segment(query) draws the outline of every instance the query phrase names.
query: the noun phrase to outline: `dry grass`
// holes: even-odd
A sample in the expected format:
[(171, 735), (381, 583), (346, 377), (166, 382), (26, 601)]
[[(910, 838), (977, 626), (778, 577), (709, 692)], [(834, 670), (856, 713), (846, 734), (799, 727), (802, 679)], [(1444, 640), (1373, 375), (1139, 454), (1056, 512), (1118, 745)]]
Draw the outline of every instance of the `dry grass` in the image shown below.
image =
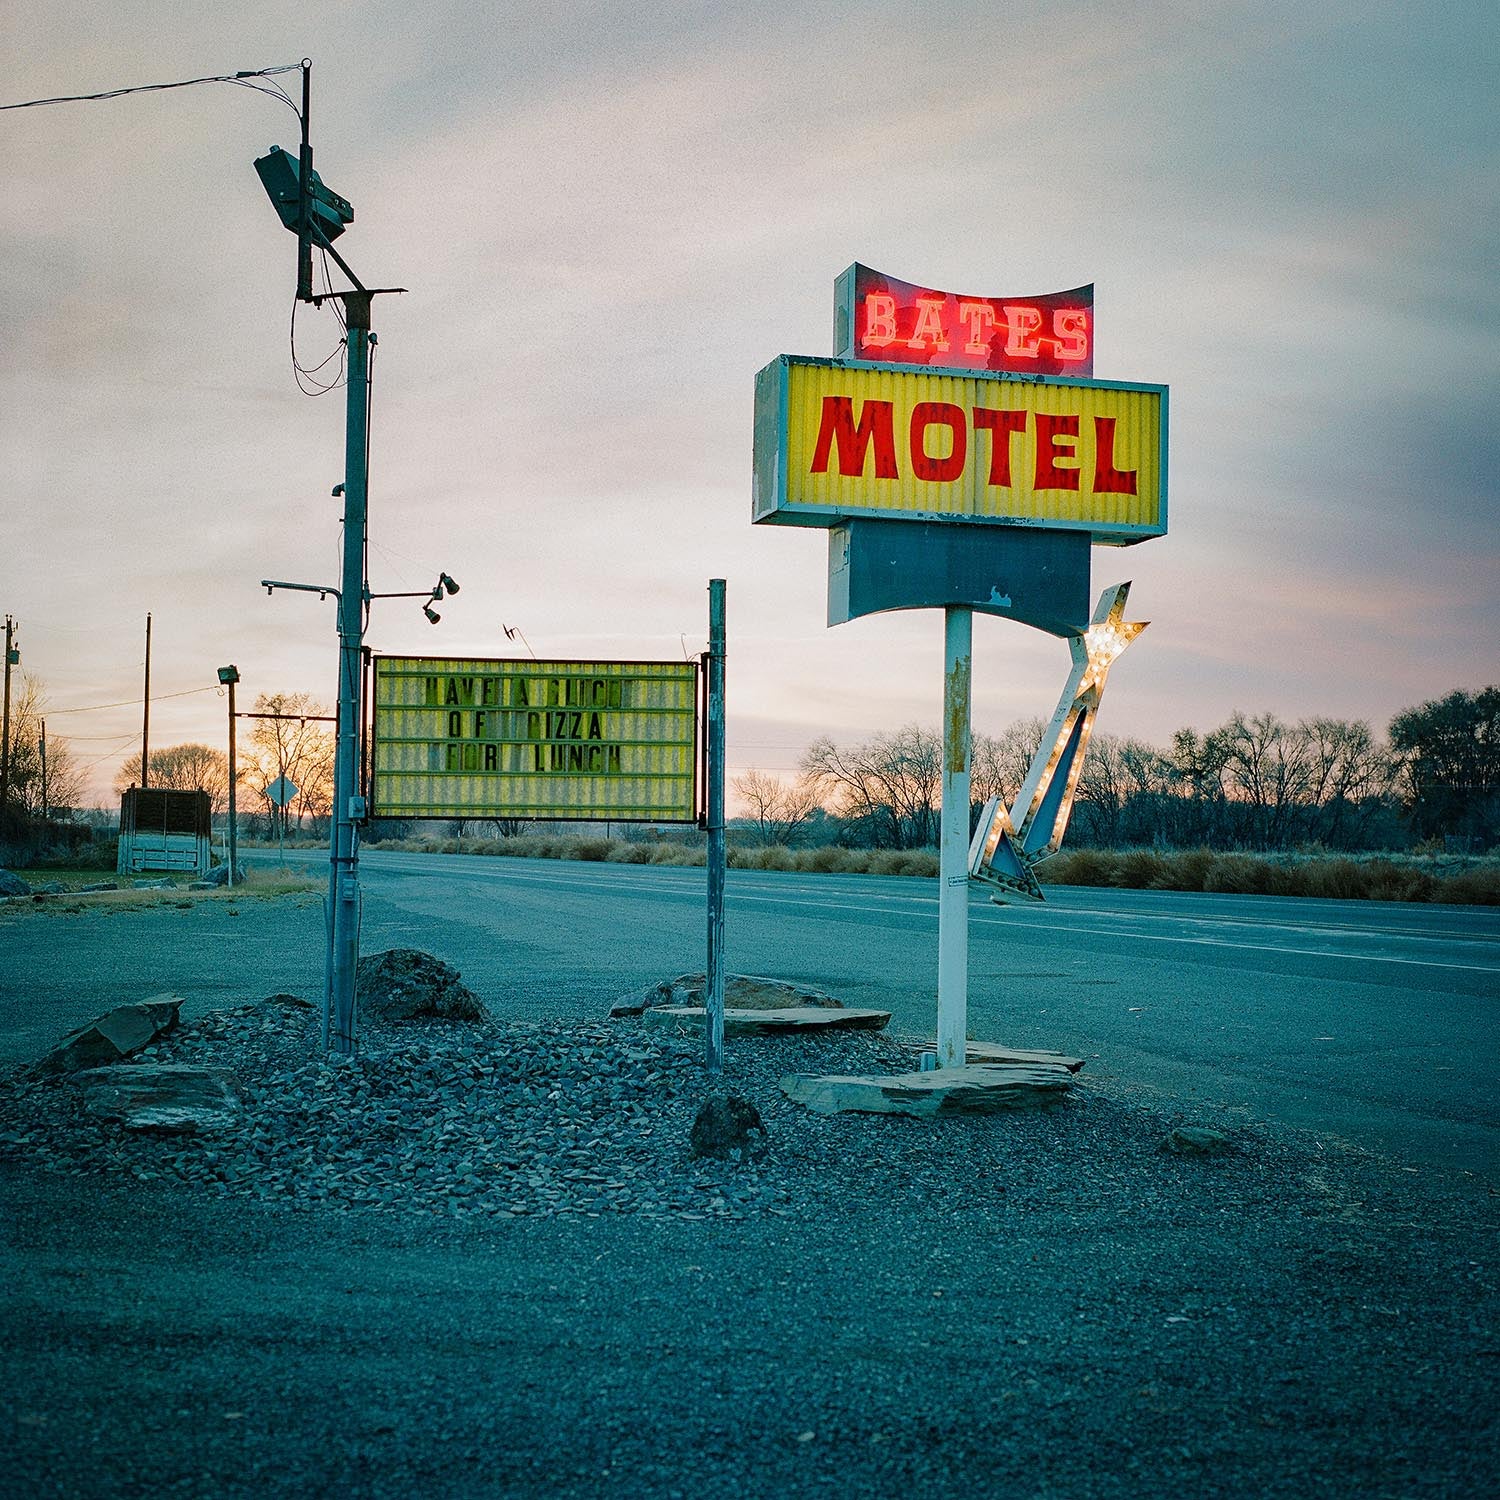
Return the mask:
[[(1269, 857), (1207, 850), (1167, 851), (1140, 849), (1118, 851), (1086, 849), (1068, 850), (1039, 867), (1044, 884), (1397, 901), (1500, 904), (1500, 857), (1466, 858), (1421, 855), (1347, 857), (1313, 853)], [(382, 842), (376, 847), (404, 851), (702, 867), (706, 861), (704, 843), (688, 839), (638, 840), (559, 834), (531, 834), (494, 840), (416, 839)], [(732, 868), (803, 873), (858, 874), (936, 878), (939, 866), (936, 851), (859, 850), (828, 846), (806, 849), (730, 845), (726, 858)]]
[(1459, 860), (1417, 855), (1351, 857), (1308, 854), (1274, 857), (1200, 850), (1175, 852), (1148, 850), (1110, 851), (1083, 849), (1061, 853), (1041, 866), (1040, 875), (1047, 884), (1317, 897), (1336, 899), (1455, 903), (1483, 905), (1500, 904), (1500, 859)]
[[(564, 835), (533, 834), (493, 840), (419, 839), (381, 841), (375, 848), (421, 853), (460, 853), (479, 856), (569, 859), (596, 862), (702, 867), (707, 859), (703, 842), (610, 839)], [(792, 872), (896, 875), (936, 878), (939, 861), (934, 851), (858, 850), (827, 846), (810, 849), (792, 849), (780, 844), (767, 847), (732, 845), (727, 849), (727, 863), (732, 868)]]
[(322, 883), (298, 871), (256, 869), (252, 877), (231, 890), (223, 886), (207, 891), (188, 890), (186, 882), (168, 889), (137, 890), (131, 885), (116, 890), (84, 892), (77, 887), (105, 880), (131, 881), (152, 876), (120, 877), (113, 871), (48, 872), (49, 877), (68, 887), (66, 891), (10, 900), (0, 905), (0, 913), (13, 917), (23, 913), (76, 914), (93, 911), (112, 912), (149, 910), (170, 907), (189, 909), (204, 902), (225, 904), (238, 902), (275, 900), (321, 891)]

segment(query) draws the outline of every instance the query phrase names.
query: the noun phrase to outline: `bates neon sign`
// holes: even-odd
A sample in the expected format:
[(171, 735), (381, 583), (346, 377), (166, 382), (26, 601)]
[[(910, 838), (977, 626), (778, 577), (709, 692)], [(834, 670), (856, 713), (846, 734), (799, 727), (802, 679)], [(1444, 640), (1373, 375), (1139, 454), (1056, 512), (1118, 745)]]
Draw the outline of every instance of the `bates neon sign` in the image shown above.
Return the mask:
[(838, 278), (835, 289), (835, 357), (875, 362), (1038, 375), (1092, 377), (1094, 348), (1093, 284), (1066, 291), (1035, 296), (970, 296), (913, 285), (855, 263)]

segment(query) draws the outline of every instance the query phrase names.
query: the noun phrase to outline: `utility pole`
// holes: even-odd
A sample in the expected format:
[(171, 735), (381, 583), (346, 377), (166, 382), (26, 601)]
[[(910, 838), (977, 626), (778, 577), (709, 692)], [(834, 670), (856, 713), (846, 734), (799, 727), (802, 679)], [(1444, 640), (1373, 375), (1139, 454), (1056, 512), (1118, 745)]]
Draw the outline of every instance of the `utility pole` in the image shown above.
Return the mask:
[(8, 613), (5, 620), (5, 642), (3, 708), (3, 725), (0, 729), (0, 816), (8, 809), (10, 749), (9, 729), (10, 725), (11, 668), (19, 659), (19, 653), (13, 645), (15, 622)]
[(45, 718), (40, 720), (39, 752), (40, 756), (42, 811), (43, 822), (47, 821), (49, 814), (47, 774), (46, 736)]
[(324, 1015), (325, 1047), (352, 1056), (355, 1042), (355, 973), (358, 957), (359, 912), (358, 859), (357, 798), (361, 712), (363, 614), (365, 606), (364, 550), (367, 525), (367, 467), (369, 360), (374, 337), (370, 329), (371, 294), (363, 289), (342, 294), (346, 313), (348, 356), (342, 579), (339, 601), (339, 673), (330, 885), (331, 914), (328, 986)]
[[(364, 612), (370, 597), (364, 572), (367, 514), (370, 350), (376, 341), (371, 329), (371, 300), (379, 292), (400, 292), (402, 288), (366, 288), (332, 243), (353, 220), (353, 206), (326, 186), (314, 169), (310, 136), (310, 59), (304, 59), (300, 148), (296, 160), (276, 146), (254, 164), (283, 224), (298, 238), (298, 300), (320, 303), (332, 295), (344, 304), (347, 348), (345, 480), (334, 492), (345, 500), (343, 562), (340, 587), (336, 590), (307, 585), (267, 585), (335, 592), (338, 599), (339, 676), (334, 793), (330, 837), (329, 914), (322, 1039), (324, 1048), (352, 1056), (355, 1043), (355, 976), (359, 935), (358, 828), (367, 807), (359, 791), (362, 730), (362, 643)], [(352, 290), (315, 295), (312, 288), (311, 255), (314, 243), (331, 258), (352, 284)]]
[(149, 611), (146, 618), (144, 683), (143, 694), (143, 720), (140, 787), (143, 791), (148, 787), (150, 675), (151, 651), (151, 615)]

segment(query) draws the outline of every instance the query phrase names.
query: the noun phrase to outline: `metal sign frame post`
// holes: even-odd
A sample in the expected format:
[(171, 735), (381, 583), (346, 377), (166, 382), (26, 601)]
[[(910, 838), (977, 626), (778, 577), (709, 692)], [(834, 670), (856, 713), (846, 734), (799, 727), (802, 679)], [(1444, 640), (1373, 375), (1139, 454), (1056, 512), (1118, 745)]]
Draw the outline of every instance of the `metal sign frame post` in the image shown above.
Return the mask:
[(971, 719), (972, 610), (951, 605), (945, 609), (945, 671), (940, 836), (940, 868), (937, 1021), (937, 1063), (942, 1068), (965, 1065), (967, 1054), (968, 906)]
[(706, 654), (707, 674), (707, 774), (706, 795), (708, 924), (707, 928), (706, 1009), (706, 1064), (711, 1074), (722, 1074), (724, 1057), (724, 891), (726, 872), (725, 813), (725, 688), (726, 622), (725, 579), (712, 579), (709, 584), (709, 649)]

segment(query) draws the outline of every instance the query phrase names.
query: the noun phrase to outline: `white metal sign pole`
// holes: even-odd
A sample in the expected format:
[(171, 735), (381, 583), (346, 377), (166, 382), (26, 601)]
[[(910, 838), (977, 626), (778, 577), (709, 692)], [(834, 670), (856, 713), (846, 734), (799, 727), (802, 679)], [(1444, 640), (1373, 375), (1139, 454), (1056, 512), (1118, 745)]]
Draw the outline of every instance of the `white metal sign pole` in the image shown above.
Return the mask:
[(725, 579), (714, 579), (710, 581), (710, 639), (707, 657), (707, 774), (706, 799), (708, 913), (706, 991), (706, 1064), (710, 1074), (717, 1075), (723, 1071), (725, 974), (724, 951), (724, 892), (726, 873), (725, 819), (724, 814), (726, 616)]
[(937, 1005), (937, 1064), (942, 1068), (966, 1064), (967, 1004), (968, 857), (970, 800), (972, 610), (952, 605), (945, 610), (945, 678), (943, 732), (943, 771), (941, 796), (938, 988)]

